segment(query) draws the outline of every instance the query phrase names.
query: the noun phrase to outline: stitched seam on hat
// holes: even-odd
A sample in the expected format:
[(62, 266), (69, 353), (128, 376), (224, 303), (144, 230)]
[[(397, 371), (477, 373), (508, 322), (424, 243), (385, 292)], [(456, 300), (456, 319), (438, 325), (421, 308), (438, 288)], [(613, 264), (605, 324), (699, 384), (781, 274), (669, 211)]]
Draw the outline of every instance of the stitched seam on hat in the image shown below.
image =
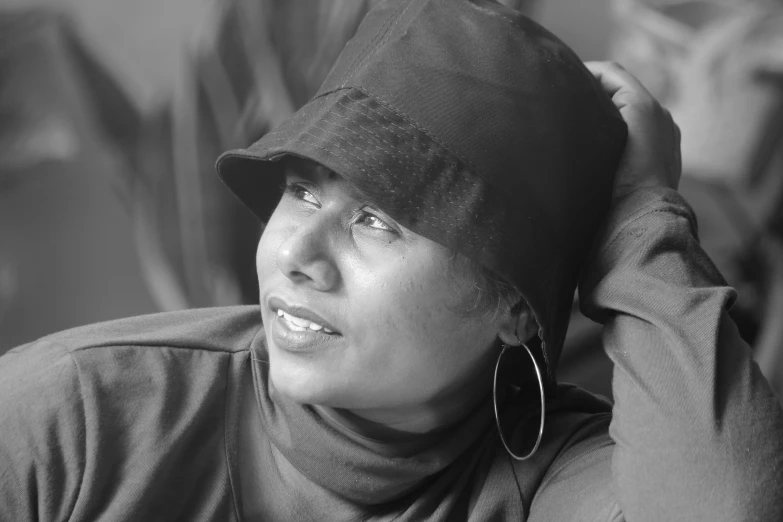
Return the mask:
[[(475, 3), (469, 2), (473, 7), (480, 10), (485, 14), (489, 16), (497, 18), (511, 25), (514, 29), (518, 31), (523, 30), (514, 20), (501, 13), (479, 7)], [(547, 53), (549, 57), (554, 57), (557, 55), (545, 47), (541, 47), (542, 50)]]
[[(381, 100), (376, 96), (363, 88), (353, 87), (357, 90), (359, 90), (385, 108), (396, 115), (421, 132), (444, 150), (469, 167), (471, 171), (485, 182), (489, 183), (485, 177), (480, 174), (481, 170), (477, 168), (473, 163), (457, 154), (431, 134), (414, 120), (406, 114), (393, 107)], [(371, 107), (369, 109), (381, 115)], [(355, 101), (362, 103), (359, 99)]]
[[(380, 165), (370, 163), (366, 160), (349, 151), (338, 143), (330, 141), (330, 145), (354, 158), (362, 164), (365, 168), (358, 166), (365, 175), (369, 175), (368, 169), (376, 168)], [(442, 212), (438, 212), (438, 216), (431, 216), (436, 221), (433, 221), (424, 216), (418, 216), (420, 221), (431, 226), (442, 227), (448, 228), (449, 222), (442, 216)], [(465, 231), (468, 239), (475, 244), (482, 244), (478, 235), (477, 231), (472, 230), (470, 231)], [(326, 141), (325, 137), (315, 135), (305, 130), (301, 133), (308, 136), (316, 140)], [(386, 167), (382, 167), (382, 170), (400, 183), (399, 177)], [(328, 134), (341, 138), (341, 136), (326, 129), (313, 125), (318, 129)], [(288, 141), (291, 138), (287, 136), (281, 136), (271, 141), (276, 142)], [(407, 201), (412, 208), (419, 208), (408, 196)], [(328, 151), (327, 148), (317, 144), (312, 145), (322, 150)]]
[[(318, 98), (346, 89), (346, 97), (352, 101), (361, 105), (382, 118), (392, 126), (400, 131), (402, 135), (389, 128), (390, 132), (399, 139), (405, 141), (414, 136), (410, 131), (402, 127), (387, 116), (370, 105), (366, 101), (351, 97), (350, 90), (355, 89), (361, 92), (366, 96), (374, 101), (390, 112), (406, 122), (424, 134), (426, 138), (430, 140), (452, 156), (458, 161), (462, 161), (461, 158), (442, 145), (439, 141), (435, 139), (424, 129), (409, 118), (405, 117), (377, 99), (377, 98), (365, 92), (361, 89), (353, 87), (341, 87), (323, 95)], [(281, 127), (278, 128), (266, 134), (264, 138), (266, 142), (272, 141), (276, 136), (280, 135)], [(360, 115), (364, 114), (338, 100), (337, 101), (341, 106), (353, 111)], [(315, 113), (305, 110), (297, 113), (297, 116), (311, 116)], [(476, 169), (468, 162), (463, 162), (476, 172)], [(479, 177), (486, 183), (486, 181), (480, 175)]]
[[(366, 139), (358, 132), (345, 125), (338, 122), (329, 122), (356, 135), (358, 139), (363, 141), (367, 145), (380, 152), (386, 154), (390, 154), (389, 150), (385, 149), (380, 145)], [(405, 154), (400, 154), (394, 158), (404, 160), (402, 165), (410, 167), (411, 172), (419, 179), (421, 172), (421, 167), (417, 164), (413, 158)], [(377, 139), (382, 142), (384, 141), (382, 137), (373, 131), (365, 128), (361, 129), (372, 135)], [(402, 181), (385, 165), (382, 166), (383, 170), (388, 172), (397, 181)], [(315, 127), (320, 130), (341, 138), (341, 136), (321, 127)]]
[[(314, 101), (323, 98), (328, 97), (342, 90), (347, 90), (351, 87), (344, 87), (340, 86), (332, 90), (323, 93), (311, 99), (303, 108), (310, 106)], [(275, 136), (280, 134), (285, 126), (283, 125), (279, 125), (263, 135), (259, 141), (270, 139)], [(300, 109), (288, 117), (288, 119), (296, 118), (302, 115), (306, 115), (310, 116), (314, 113), (311, 111), (304, 111)]]
[[(458, 163), (462, 160), (436, 140), (422, 128), (408, 118), (405, 118), (398, 113), (394, 111), (374, 97), (363, 93), (387, 110), (414, 127), (437, 146), (441, 148), (444, 152), (448, 153), (449, 159)], [(374, 108), (363, 100), (352, 98), (347, 93), (347, 97), (353, 101), (362, 105), (402, 132), (409, 136), (413, 137), (412, 133), (399, 125), (386, 115)], [(482, 177), (474, 173), (482, 182), (487, 184), (491, 187), (495, 188)], [(465, 208), (464, 204), (457, 203), (452, 200), (457, 205), (464, 210)], [(477, 218), (476, 213), (470, 212), (471, 216)], [(400, 139), (405, 139), (393, 132), (392, 133)], [(471, 166), (466, 162), (469, 167)]]
[[(374, 165), (352, 153), (337, 143), (331, 141), (331, 144), (343, 152), (355, 158), (363, 163), (367, 167), (370, 169), (379, 165)], [(439, 211), (438, 216), (433, 216), (431, 217), (437, 221), (435, 222), (430, 221), (427, 217), (419, 216), (422, 222), (436, 226), (445, 226), (447, 223), (445, 219), (441, 216)], [(385, 166), (382, 166), (382, 170), (398, 182), (401, 182), (398, 176)], [(405, 198), (412, 208), (419, 208), (418, 207), (409, 196)], [(339, 138), (340, 136), (326, 129), (316, 127), (320, 130)], [(367, 172), (363, 168), (363, 172)]]
[[(368, 170), (379, 165), (372, 165), (366, 160), (349, 151), (338, 143), (334, 141), (329, 141), (329, 144), (360, 162), (363, 166), (359, 166), (360, 169), (365, 175), (370, 176)], [(327, 141), (326, 137), (315, 135), (306, 130), (301, 133), (320, 141)], [(314, 127), (321, 131), (336, 137), (340, 138), (339, 135), (328, 130), (313, 124)], [(394, 179), (399, 180), (395, 175), (390, 172), (384, 166), (383, 170), (391, 175)], [(316, 143), (314, 146), (323, 150), (328, 151), (328, 149)], [(414, 206), (412, 201), (409, 197), (407, 202)], [(287, 137), (283, 137), (282, 141), (287, 141)]]
[[(356, 135), (360, 139), (364, 140), (366, 138), (355, 130), (348, 126), (337, 121), (331, 121), (331, 123), (340, 127)], [(386, 142), (383, 136), (372, 130), (365, 127), (361, 127), (362, 130), (373, 136), (381, 142)], [(366, 116), (363, 113), (339, 100), (336, 101), (340, 106), (361, 116)], [(407, 136), (402, 136), (392, 131), (392, 134), (399, 139), (407, 142), (409, 137), (414, 137), (407, 132)], [(391, 152), (388, 150), (383, 148), (378, 144), (367, 142), (378, 150), (385, 153)], [(416, 167), (416, 163), (407, 155), (400, 155), (407, 160), (407, 164)], [(388, 121), (385, 117), (384, 119)]]
[[(347, 95), (350, 100), (360, 104), (379, 116), (405, 134), (402, 136), (389, 127), (388, 129), (394, 136), (403, 141), (407, 141), (411, 138), (415, 138), (415, 136), (405, 129), (397, 124), (387, 116), (375, 110), (370, 106), (364, 103), (360, 100), (355, 99)], [(365, 115), (354, 108), (339, 101), (337, 102), (342, 104), (341, 106), (361, 116)], [(385, 141), (381, 137), (376, 135), (381, 141)]]
[[(401, 116), (377, 100), (359, 89), (370, 100), (362, 100), (350, 96), (350, 91), (353, 87), (336, 89), (327, 93), (322, 94), (319, 98), (343, 90), (349, 91), (344, 95), (350, 100), (360, 105), (377, 116), (390, 125), (385, 127), (395, 137), (405, 142), (416, 137), (411, 131), (401, 126), (391, 118), (368, 103), (372, 99), (391, 114), (412, 125), (435, 145), (447, 152), (446, 158), (452, 169), (456, 170), (460, 168), (460, 159), (452, 154), (420, 127), (413, 122)], [(335, 143), (335, 147), (360, 161), (369, 169), (375, 169), (380, 168), (396, 181), (402, 183), (401, 179), (391, 170), (383, 164), (362, 159)], [(446, 190), (440, 194), (448, 202), (469, 214), (477, 221), (478, 216), (474, 210), (455, 198), (455, 192)], [(394, 153), (369, 140), (362, 134), (334, 120), (329, 122), (353, 133), (359, 141), (370, 146), (385, 154)], [(490, 226), (482, 235), (476, 231), (463, 231), (463, 235), (474, 245), (485, 245), (481, 237), (489, 233), (490, 240), (495, 237), (494, 229)], [(267, 134), (264, 139), (265, 143), (270, 147), (276, 143), (289, 140), (292, 136), (275, 130)], [(409, 155), (401, 153), (395, 157), (405, 159), (404, 163), (412, 167), (412, 173), (421, 180), (421, 169)], [(362, 116), (366, 115), (339, 99), (335, 100), (342, 107)], [(330, 131), (313, 123), (315, 128), (343, 140), (343, 136)], [(297, 113), (296, 117), (312, 116), (314, 111), (303, 110)], [(361, 128), (376, 137), (381, 142), (385, 141), (383, 137), (369, 129)], [(327, 139), (305, 131), (308, 136), (323, 141)], [(438, 221), (448, 228), (448, 222), (439, 214)], [(419, 207), (408, 197), (406, 202), (413, 207)], [(436, 224), (420, 216), (421, 221), (430, 225)], [(498, 190), (489, 183), (490, 190)], [(329, 150), (322, 146), (314, 145), (323, 150)], [(478, 177), (484, 183), (488, 183), (483, 178)], [(394, 131), (395, 127), (400, 133)]]
[[(379, 30), (365, 46), (360, 53), (355, 56), (349, 67), (348, 67), (338, 83), (342, 86), (347, 79), (364, 61), (372, 51), (368, 51), (378, 40), (383, 38), (388, 30), (391, 23), (400, 12), (403, 6), (400, 4), (392, 15), (389, 16), (384, 22)], [(360, 64), (356, 64), (358, 60)]]
[[(371, 169), (381, 167), (382, 170), (399, 183), (404, 182), (394, 172), (385, 166), (370, 162), (349, 151), (337, 143), (330, 141), (331, 145), (361, 162), (366, 168)], [(419, 216), (420, 220), (425, 223), (431, 225), (437, 225), (437, 223), (448, 228), (448, 222), (444, 217), (440, 211), (437, 216), (432, 216), (438, 223), (431, 221), (422, 216)], [(465, 231), (465, 235), (474, 243), (482, 244), (478, 232), (473, 230)], [(315, 128), (323, 132), (342, 139), (342, 136), (331, 131), (313, 124)], [(303, 133), (317, 140), (326, 141), (326, 138), (315, 135), (307, 131), (303, 131)], [(407, 201), (411, 207), (416, 208), (420, 207), (408, 196)], [(465, 209), (464, 204), (461, 204), (448, 197), (449, 202)], [(363, 143), (374, 146), (386, 154), (387, 151), (365, 140)], [(283, 136), (273, 141), (286, 141), (290, 138)], [(319, 145), (315, 144), (313, 145), (323, 150), (329, 150)], [(363, 173), (368, 174), (366, 170), (360, 167)], [(475, 218), (475, 213), (471, 213)], [(414, 169), (415, 172), (420, 169)], [(357, 134), (361, 138), (361, 135)]]
[[(366, 168), (371, 170), (379, 168), (399, 183), (404, 183), (392, 170), (376, 162), (371, 162), (356, 155), (333, 141), (329, 141), (330, 145), (361, 162)], [(484, 246), (486, 242), (482, 241), (482, 235), (491, 239), (495, 237), (494, 230), (483, 230), (481, 235), (478, 230), (463, 230), (463, 235), (472, 245)], [(449, 228), (449, 221), (444, 217), (442, 212), (438, 212), (437, 215), (432, 215), (433, 221), (420, 215), (418, 217), (420, 221), (428, 225)], [(447, 191), (440, 195), (450, 203), (468, 212), (472, 216), (477, 219), (476, 214), (454, 199), (451, 192)], [(291, 136), (281, 136), (269, 141), (268, 146), (273, 146), (277, 143), (288, 141)], [(302, 131), (303, 134), (320, 141), (327, 141), (327, 138), (313, 134), (307, 131)], [(340, 135), (314, 124), (313, 126), (323, 132), (342, 139)], [(421, 208), (409, 196), (406, 200), (412, 208)], [(388, 152), (369, 142), (365, 141), (363, 143), (376, 147), (384, 153)], [(312, 145), (328, 152), (326, 147), (316, 144)], [(365, 168), (359, 167), (364, 174), (369, 175)], [(418, 174), (419, 169), (415, 167), (414, 171)], [(361, 135), (357, 135), (361, 140)]]
[[(337, 121), (332, 120), (330, 123), (348, 131), (352, 133), (365, 143), (384, 153), (389, 153), (390, 151), (381, 147), (380, 145), (367, 141), (365, 137), (355, 130)], [(287, 135), (278, 135), (281, 133), (269, 133), (265, 142), (268, 143), (291, 138)], [(414, 171), (420, 170), (419, 167), (412, 158), (402, 153), (399, 157), (404, 158), (407, 165), (414, 167)], [(372, 135), (382, 142), (386, 141), (380, 134), (361, 126), (361, 129)], [(361, 112), (345, 104), (338, 101), (345, 108), (363, 116)], [(327, 132), (338, 137), (342, 136), (317, 126), (315, 122), (311, 124), (320, 130)], [(394, 132), (391, 133), (399, 139), (405, 141), (413, 135), (401, 136)], [(309, 111), (303, 111), (298, 114), (301, 116), (311, 116), (314, 114)], [(385, 116), (384, 120), (389, 121)], [(388, 170), (385, 166), (383, 170)]]
[[(378, 32), (373, 37), (365, 46), (360, 53), (356, 55), (351, 63), (341, 77), (338, 83), (341, 87), (345, 86), (345, 83), (350, 76), (361, 66), (372, 51), (367, 52), (370, 47), (380, 38), (386, 35), (389, 30), (388, 24), (400, 13), (403, 5), (399, 5), (396, 11), (385, 20)], [(358, 65), (355, 65), (360, 58), (362, 58)]]
[(354, 66), (360, 58), (376, 41), (384, 33), (386, 25), (394, 18), (392, 14), (382, 25), (378, 31), (365, 46), (360, 53), (357, 54), (341, 76), (338, 82), (339, 87), (344, 87), (347, 79), (354, 70)]
[[(339, 122), (333, 120), (329, 122), (352, 133), (365, 143), (384, 153), (389, 153), (390, 151), (383, 148), (379, 145), (366, 140), (366, 138), (355, 130)], [(405, 135), (401, 135), (389, 129), (394, 136), (403, 141), (407, 141), (414, 136), (405, 129), (397, 125), (385, 115), (374, 110), (369, 106), (362, 104), (379, 116), (405, 133)], [(406, 164), (416, 168), (411, 169), (417, 172), (421, 169), (409, 155), (401, 154), (397, 157), (401, 157), (406, 160)], [(366, 115), (356, 109), (346, 104), (340, 100), (337, 100), (340, 106), (362, 116)], [(381, 142), (387, 141), (381, 135), (365, 127), (360, 127), (365, 131), (377, 138)], [(266, 143), (277, 141), (280, 133), (272, 132), (267, 135)], [(318, 129), (338, 137), (343, 138), (341, 136), (316, 125), (316, 123), (311, 123)], [(313, 112), (305, 110), (298, 113), (298, 116), (312, 116)], [(401, 181), (395, 176), (384, 166), (384, 170), (388, 171), (396, 180)], [(287, 139), (290, 137), (284, 134), (281, 139)], [(349, 97), (350, 101), (359, 102), (358, 100)]]
[[(407, 165), (411, 167), (411, 171), (414, 176), (421, 180), (423, 179), (421, 166), (410, 155), (401, 153), (394, 157), (404, 159), (403, 165)], [(367, 140), (365, 136), (345, 125), (338, 122), (331, 122), (334, 124), (352, 133), (367, 144), (380, 152), (387, 154), (391, 152), (377, 144)], [(461, 210), (470, 214), (473, 218), (477, 218), (477, 214), (474, 212), (463, 203), (454, 198), (452, 191), (446, 191), (440, 195)], [(394, 130), (389, 129), (392, 134), (403, 141), (407, 141), (407, 138), (416, 138), (413, 134), (398, 126), (387, 116), (375, 111), (384, 121), (396, 126), (405, 132), (407, 136), (399, 136)], [(386, 141), (382, 135), (362, 126), (362, 130), (373, 136), (380, 142)], [(354, 108), (340, 101), (337, 102), (344, 108), (363, 116), (361, 112)], [(396, 180), (402, 182), (388, 167), (384, 166), (384, 170), (390, 174)], [(458, 168), (458, 165), (454, 165), (456, 159), (448, 158), (448, 162), (452, 163), (451, 168)], [(361, 106), (371, 108), (364, 104)], [(424, 163), (428, 161), (423, 158)], [(348, 97), (353, 101), (357, 100)]]
[(399, 22), (405, 15), (415, 0), (410, 0), (404, 10), (396, 18), (393, 23), (391, 27), (386, 30), (384, 36), (380, 42), (376, 45), (374, 50), (367, 53), (356, 67), (352, 73), (360, 69), (371, 55), (376, 51), (382, 47), (389, 39), (394, 30)]
[(484, 14), (488, 16), (494, 17), (504, 21), (511, 25), (518, 30), (522, 29), (515, 23), (515, 21), (501, 13), (493, 11), (489, 9), (485, 9), (478, 6), (472, 2), (468, 2), (472, 7), (478, 10)]
[[(409, 131), (392, 120), (386, 115), (380, 112), (369, 104), (364, 100), (352, 98), (349, 92), (346, 95), (350, 100), (359, 104), (366, 108), (370, 111), (379, 116), (406, 135), (406, 137), (401, 136), (393, 132), (392, 133), (399, 138), (404, 140), (407, 137), (413, 136)], [(376, 98), (371, 96), (360, 89), (357, 89), (380, 105), (399, 117), (403, 120), (407, 120), (381, 103)], [(432, 141), (439, 145), (437, 141), (433, 139), (425, 132), (425, 136)], [(408, 121), (405, 121), (408, 123), (421, 131), (421, 129), (414, 124)]]
[(305, 106), (310, 104), (314, 101), (318, 99), (330, 96), (340, 91), (352, 89), (354, 87), (342, 85), (339, 85), (334, 88), (330, 90), (324, 92), (315, 97), (308, 101)]
[[(406, 142), (410, 138), (417, 138), (409, 130), (402, 127), (396, 123), (387, 115), (380, 112), (365, 102), (351, 97), (349, 93), (345, 96), (352, 101), (361, 105), (380, 117), (386, 122), (395, 127), (406, 135), (401, 136), (395, 132), (390, 128), (386, 127), (394, 136)], [(451, 197), (451, 192), (447, 191), (448, 196), (447, 200), (462, 210), (468, 212), (473, 218), (477, 219), (478, 215), (474, 212), (463, 203)], [(455, 170), (459, 168), (459, 159), (448, 153), (447, 158), (449, 162)], [(364, 116), (361, 112), (338, 99), (341, 106), (358, 114)], [(415, 162), (408, 161), (408, 164), (415, 167), (414, 172), (417, 176), (422, 173)], [(362, 129), (373, 135), (382, 142), (385, 141), (383, 137), (366, 128)], [(425, 137), (438, 147), (445, 150), (440, 144), (430, 138), (428, 134), (424, 132)], [(365, 138), (355, 131), (340, 124), (340, 126), (356, 134), (361, 139)], [(389, 152), (374, 144), (370, 144), (383, 152)], [(410, 160), (409, 156), (405, 154), (401, 154), (404, 158)], [(400, 180), (390, 171), (386, 169), (394, 178)], [(488, 182), (479, 177), (484, 184)]]
[[(438, 216), (432, 216), (432, 218), (436, 220), (435, 224), (424, 216), (419, 216), (422, 222), (436, 226), (445, 226), (448, 224), (439, 211)], [(338, 143), (332, 142), (330, 143), (343, 152), (355, 158), (363, 163), (367, 167), (371, 169), (374, 165), (370, 164), (367, 160), (363, 159), (352, 153)], [(398, 182), (401, 182), (398, 176), (392, 171), (383, 165), (382, 170)], [(405, 198), (412, 208), (419, 208), (418, 207), (409, 196)], [(326, 129), (315, 127), (327, 133), (340, 138), (340, 136)]]

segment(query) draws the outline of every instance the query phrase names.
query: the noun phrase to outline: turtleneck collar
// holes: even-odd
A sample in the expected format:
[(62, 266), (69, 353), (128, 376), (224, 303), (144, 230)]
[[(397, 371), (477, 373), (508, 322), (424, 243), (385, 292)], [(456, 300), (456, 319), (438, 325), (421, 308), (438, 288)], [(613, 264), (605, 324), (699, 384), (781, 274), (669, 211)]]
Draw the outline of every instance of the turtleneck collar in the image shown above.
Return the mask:
[(254, 363), (253, 372), (262, 425), (271, 442), (290, 464), (311, 481), (343, 498), (364, 505), (378, 505), (401, 497), (450, 465), (481, 439), (484, 434), (493, 427), (492, 404), (488, 399), (456, 425), (424, 434), (405, 434), (390, 431), (381, 437), (376, 432), (369, 436), (351, 416), (338, 411), (295, 403), (275, 390), (268, 377), (268, 361), (262, 345), (254, 348)]

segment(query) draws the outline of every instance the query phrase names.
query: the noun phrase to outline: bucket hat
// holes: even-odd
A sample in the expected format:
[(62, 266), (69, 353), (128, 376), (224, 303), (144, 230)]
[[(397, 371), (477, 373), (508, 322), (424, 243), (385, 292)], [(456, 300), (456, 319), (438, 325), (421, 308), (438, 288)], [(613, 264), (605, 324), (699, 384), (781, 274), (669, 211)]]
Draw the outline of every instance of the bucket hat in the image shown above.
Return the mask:
[(513, 284), (526, 299), (539, 325), (540, 348), (551, 390), (567, 327), (579, 273), (610, 201), (613, 177), (625, 145), (626, 127), (617, 109), (575, 53), (544, 28), (516, 11), (486, 0), (391, 0), (369, 11), (314, 98), (249, 148), (225, 152), (217, 161), (217, 172), (233, 193), (265, 222), (280, 199), (285, 156), (297, 156), (317, 162), (378, 197), (377, 205), (402, 225), (480, 263)]

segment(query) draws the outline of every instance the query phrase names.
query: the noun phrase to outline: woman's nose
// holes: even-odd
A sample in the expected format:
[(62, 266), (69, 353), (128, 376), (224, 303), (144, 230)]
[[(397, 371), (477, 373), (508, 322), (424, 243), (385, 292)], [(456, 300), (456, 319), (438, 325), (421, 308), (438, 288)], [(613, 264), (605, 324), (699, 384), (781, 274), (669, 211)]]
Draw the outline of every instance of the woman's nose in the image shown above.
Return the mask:
[(322, 224), (307, 220), (297, 227), (293, 232), (280, 246), (277, 253), (277, 266), (290, 280), (296, 283), (309, 286), (319, 291), (329, 291), (337, 285), (339, 280), (339, 274), (330, 244), (331, 240), (327, 227)]

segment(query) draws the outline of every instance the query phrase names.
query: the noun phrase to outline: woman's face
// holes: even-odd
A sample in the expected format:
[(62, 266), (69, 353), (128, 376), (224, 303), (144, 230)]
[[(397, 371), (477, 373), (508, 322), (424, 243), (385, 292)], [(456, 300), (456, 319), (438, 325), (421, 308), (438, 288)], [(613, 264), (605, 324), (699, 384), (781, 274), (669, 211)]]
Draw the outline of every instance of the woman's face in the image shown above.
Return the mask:
[(349, 409), (359, 415), (378, 420), (386, 412), (392, 416), (438, 406), (441, 401), (488, 391), (496, 353), (492, 350), (503, 316), (478, 313), (471, 317), (457, 311), (460, 300), (473, 293), (469, 281), (453, 281), (458, 276), (446, 248), (406, 229), (364, 200), (344, 178), (310, 162), (297, 161), (286, 177), (286, 191), (268, 223), (258, 245), (257, 264), (263, 321), (266, 328), (272, 385), (297, 402)]

